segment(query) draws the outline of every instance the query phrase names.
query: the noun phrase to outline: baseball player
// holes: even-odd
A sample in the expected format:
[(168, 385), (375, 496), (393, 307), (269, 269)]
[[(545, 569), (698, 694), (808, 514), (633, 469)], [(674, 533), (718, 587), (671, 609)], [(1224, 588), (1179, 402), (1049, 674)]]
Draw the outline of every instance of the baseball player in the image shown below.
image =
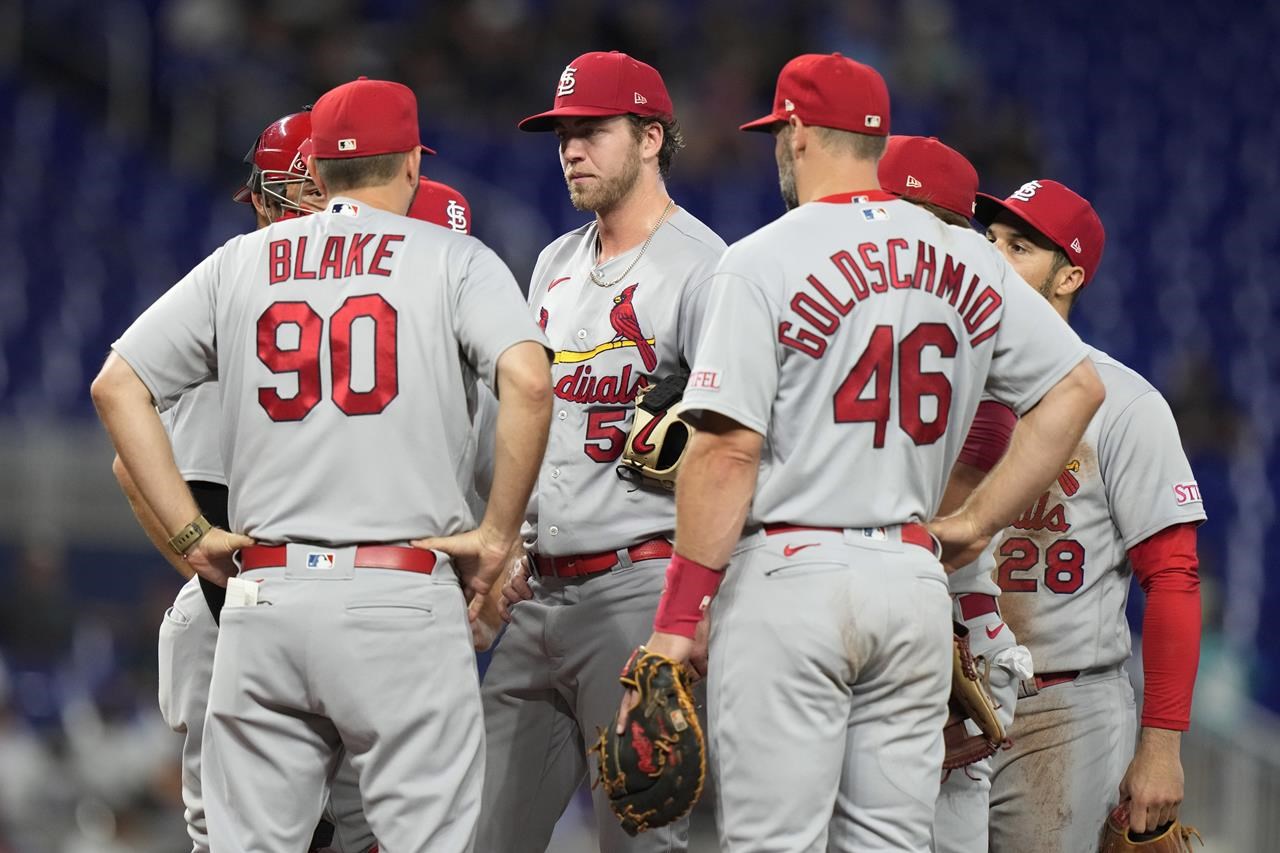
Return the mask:
[[(619, 660), (647, 635), (663, 585), (662, 568), (671, 554), (675, 507), (670, 493), (625, 482), (616, 471), (628, 437), (637, 391), (690, 364), (700, 328), (707, 280), (724, 248), (723, 240), (668, 196), (664, 178), (681, 141), (667, 89), (657, 70), (620, 52), (591, 52), (574, 59), (559, 77), (553, 108), (520, 121), (522, 131), (553, 131), (559, 139), (560, 162), (574, 208), (595, 214), (593, 221), (557, 239), (540, 254), (530, 283), (529, 303), (556, 352), (553, 372), (555, 399), (549, 443), (525, 527), (533, 540), (532, 552), (509, 585), (511, 624), (493, 656), (482, 690), (489, 757), (484, 796), (486, 819), (479, 832), (478, 850), (510, 852), (546, 850), (554, 825), (587, 772), (585, 746), (614, 716)], [(600, 789), (593, 796), (602, 851), (666, 851), (686, 849), (688, 821), (631, 838), (619, 828)]]
[[(195, 853), (208, 851), (208, 838), (200, 784), (201, 748), (204, 718), (217, 633), (217, 613), (222, 603), (223, 589), (205, 581), (205, 594), (191, 567), (167, 545), (168, 533), (142, 498), (118, 455), (112, 468), (142, 528), (163, 556), (188, 580), (163, 618), (159, 632), (159, 704), (165, 722), (184, 737), (182, 753), (182, 784), (187, 828)], [(305, 162), (298, 157), (299, 146), (310, 134), (310, 114), (305, 110), (279, 118), (264, 129), (245, 158), (251, 169), (247, 182), (233, 195), (234, 201), (253, 204), (258, 228), (266, 227), (288, 211), (312, 211), (321, 202), (306, 175)], [(218, 411), (218, 384), (212, 381), (185, 394), (164, 414), (176, 464), (206, 518), (219, 527), (227, 528), (227, 485), (217, 438)]]
[[(227, 586), (206, 718), (203, 782), (212, 850), (301, 850), (315, 827), (341, 748), (352, 758), (373, 832), (392, 851), (470, 851), (478, 813), (483, 754), (478, 688), (459, 582), (469, 597), (486, 593), (514, 545), (545, 441), (551, 389), (544, 346), (506, 267), (478, 241), (403, 217), (418, 186), (420, 151), (415, 97), (401, 84), (361, 79), (327, 92), (313, 110), (310, 172), (328, 199), (326, 211), (231, 240), (176, 285), (124, 333), (93, 386), (94, 401), (125, 465), (170, 536), (169, 543), (204, 577)], [(152, 403), (165, 408), (186, 389), (215, 377), (221, 381), (221, 447), (228, 477), (232, 533), (210, 527), (183, 484)], [(469, 439), (468, 373), (482, 378), (500, 397), (494, 482), (485, 516), (453, 558), (409, 545), (416, 536), (458, 533), (474, 523), (463, 495), (472, 472), (454, 467)]]
[[(949, 225), (969, 230), (979, 183), (976, 169), (959, 153), (934, 138), (895, 135), (889, 138), (877, 171), (882, 188), (929, 210)], [(985, 679), (1005, 731), (1012, 722), (1020, 679), (1031, 675), (1029, 650), (1017, 644), (1012, 631), (1001, 621), (998, 602), (999, 588), (991, 577), (990, 563), (980, 558), (950, 574), (947, 581), (953, 598), (953, 619), (967, 627), (971, 651), (986, 660)], [(984, 853), (988, 848), (988, 823), (991, 759), (987, 758), (944, 775), (937, 803), (933, 832), (935, 853)], [(941, 515), (957, 509), (1006, 451), (1016, 419), (1010, 407), (987, 397), (980, 402), (938, 510)]]
[[(983, 389), (1025, 415), (1009, 452), (957, 515), (935, 522), (949, 559), (967, 562), (1024, 502), (1051, 480), (1099, 403), (1103, 392), (1078, 337), (1013, 282), (1014, 274), (973, 232), (947, 226), (930, 213), (882, 191), (876, 168), (889, 130), (889, 98), (884, 82), (872, 68), (835, 54), (799, 56), (779, 76), (772, 112), (742, 129), (773, 131), (782, 194), (791, 212), (727, 249), (713, 279), (704, 331), (684, 399), (685, 415), (697, 425), (677, 486), (677, 545), (647, 650), (684, 662), (693, 651), (695, 627), (722, 583), (711, 618), (708, 706), (722, 848), (729, 851), (927, 850), (938, 789), (951, 664), (950, 600), (936, 542), (921, 522), (933, 516)], [(624, 714), (635, 700), (632, 690), (623, 697)]]
[[(1107, 390), (1106, 401), (1048, 489), (1040, 491), (998, 541), (995, 560), (1005, 622), (1031, 650), (1036, 675), (1021, 682), (1012, 748), (995, 756), (991, 795), (991, 850), (1093, 851), (1111, 808), (1128, 799), (1131, 829), (1142, 833), (1175, 819), (1183, 791), (1179, 734), (1187, 729), (1198, 659), (1201, 616), (1195, 529), (1205, 518), (1202, 500), (1167, 403), (1145, 379), (1105, 354), (1092, 348), (1088, 353)], [(975, 218), (1021, 276), (1064, 318), (1097, 270), (1105, 240), (1103, 225), (1087, 201), (1056, 181), (1029, 181), (1004, 201), (979, 195)], [(1135, 747), (1135, 698), (1123, 665), (1131, 650), (1124, 605), (1134, 574), (1147, 595), (1143, 649), (1145, 684), (1141, 734)]]

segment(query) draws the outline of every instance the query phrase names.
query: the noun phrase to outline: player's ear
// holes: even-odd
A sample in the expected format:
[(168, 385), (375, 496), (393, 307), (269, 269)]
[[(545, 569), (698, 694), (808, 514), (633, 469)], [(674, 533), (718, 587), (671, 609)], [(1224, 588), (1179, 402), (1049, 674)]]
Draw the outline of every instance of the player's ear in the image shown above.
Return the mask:
[(258, 220), (258, 227), (262, 227), (271, 223), (272, 219), (269, 214), (266, 202), (262, 194), (258, 192), (252, 192), (250, 197)]
[(800, 154), (807, 148), (809, 129), (797, 115), (792, 114), (789, 118), (789, 124), (791, 131), (789, 135), (789, 143), (791, 147), (793, 155)]
[(1065, 266), (1058, 271), (1057, 278), (1053, 289), (1056, 296), (1064, 298), (1070, 298), (1084, 286), (1084, 269), (1079, 266)]
[(665, 131), (661, 123), (657, 121), (650, 121), (645, 125), (642, 140), (642, 156), (646, 158), (652, 157), (656, 158), (661, 150), (665, 135)]
[(323, 180), (317, 166), (317, 162), (314, 155), (307, 156), (307, 173), (311, 178), (322, 196), (327, 199), (330, 194), (328, 189)]
[(422, 152), (420, 148), (414, 148), (409, 152), (405, 160), (405, 175), (412, 186), (416, 189), (419, 181), (420, 167)]

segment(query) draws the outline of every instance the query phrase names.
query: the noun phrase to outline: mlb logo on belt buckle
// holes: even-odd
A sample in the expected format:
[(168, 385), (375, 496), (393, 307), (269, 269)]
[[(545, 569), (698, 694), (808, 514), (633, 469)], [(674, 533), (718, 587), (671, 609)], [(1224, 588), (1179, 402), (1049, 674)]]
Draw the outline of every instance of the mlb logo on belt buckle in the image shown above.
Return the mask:
[(334, 566), (335, 553), (331, 552), (309, 552), (306, 556), (306, 568), (310, 570), (332, 570)]

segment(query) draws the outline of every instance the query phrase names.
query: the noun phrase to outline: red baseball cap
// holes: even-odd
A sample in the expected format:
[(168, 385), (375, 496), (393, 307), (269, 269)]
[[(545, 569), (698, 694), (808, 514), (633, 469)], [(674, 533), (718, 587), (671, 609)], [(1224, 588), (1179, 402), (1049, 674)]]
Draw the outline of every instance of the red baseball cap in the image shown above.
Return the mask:
[(1099, 264), (1105, 244), (1105, 232), (1102, 222), (1088, 201), (1062, 184), (1048, 179), (1028, 181), (1004, 201), (980, 192), (976, 199), (974, 218), (985, 227), (990, 225), (1002, 210), (1025, 222), (1042, 234), (1064, 252), (1072, 263), (1083, 268), (1085, 284), (1091, 280)]
[(433, 150), (421, 145), (416, 97), (408, 87), (391, 81), (371, 80), (364, 76), (331, 89), (317, 100), (312, 111), (311, 154), (320, 159), (344, 159), (410, 151), (416, 147), (428, 154), (435, 154)]
[(519, 129), (532, 132), (553, 130), (555, 119), (562, 117), (605, 117), (631, 114), (670, 121), (674, 114), (671, 100), (661, 76), (656, 69), (621, 52), (586, 52), (567, 66), (559, 77), (553, 109), (523, 119), (518, 125)]
[(795, 114), (806, 124), (876, 136), (888, 136), (890, 126), (890, 104), (888, 91), (883, 79), (876, 70), (837, 53), (829, 54), (804, 54), (789, 61), (779, 74), (772, 113), (740, 126), (741, 130), (772, 131), (775, 125), (786, 122)]
[(441, 226), (468, 235), (471, 230), (471, 211), (466, 198), (459, 192), (446, 184), (420, 176), (418, 189), (407, 213), (410, 217)]
[(967, 220), (973, 215), (979, 180), (976, 169), (963, 155), (933, 137), (904, 136), (894, 135), (889, 138), (878, 168), (879, 181), (883, 189), (902, 197), (931, 203), (962, 216)]

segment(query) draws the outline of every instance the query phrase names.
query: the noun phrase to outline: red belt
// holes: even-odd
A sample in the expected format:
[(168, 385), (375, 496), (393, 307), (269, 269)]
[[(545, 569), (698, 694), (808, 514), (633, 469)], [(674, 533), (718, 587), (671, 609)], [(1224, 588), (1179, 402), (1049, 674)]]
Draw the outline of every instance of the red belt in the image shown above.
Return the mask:
[[(538, 575), (562, 578), (580, 577), (599, 573), (610, 570), (619, 562), (617, 551), (608, 551), (593, 554), (562, 556), (533, 555), (533, 561)], [(656, 559), (669, 559), (673, 553), (672, 545), (666, 539), (653, 539), (625, 549), (632, 563)]]
[(998, 614), (999, 609), (996, 597), (991, 595), (973, 593), (957, 595), (957, 600), (960, 606), (962, 618), (966, 621), (984, 615), (993, 613)]
[(1039, 674), (1035, 674), (1034, 679), (1037, 690), (1041, 690), (1048, 687), (1073, 681), (1080, 675), (1080, 671), (1064, 671)]
[[(354, 561), (356, 567), (400, 570), (426, 574), (432, 573), (437, 561), (435, 554), (431, 551), (406, 546), (367, 545), (356, 547)], [(285, 545), (275, 546), (253, 546), (239, 550), (243, 571), (258, 569), (284, 567), (287, 561), (287, 549)], [(321, 546), (314, 546), (313, 551), (322, 552), (328, 550)]]
[[(900, 533), (901, 541), (921, 547), (935, 554), (935, 540), (924, 525), (914, 522), (910, 522), (900, 525)], [(802, 526), (783, 523), (764, 524), (764, 529), (767, 535), (772, 535), (789, 532), (802, 531), (843, 532), (844, 528)]]

